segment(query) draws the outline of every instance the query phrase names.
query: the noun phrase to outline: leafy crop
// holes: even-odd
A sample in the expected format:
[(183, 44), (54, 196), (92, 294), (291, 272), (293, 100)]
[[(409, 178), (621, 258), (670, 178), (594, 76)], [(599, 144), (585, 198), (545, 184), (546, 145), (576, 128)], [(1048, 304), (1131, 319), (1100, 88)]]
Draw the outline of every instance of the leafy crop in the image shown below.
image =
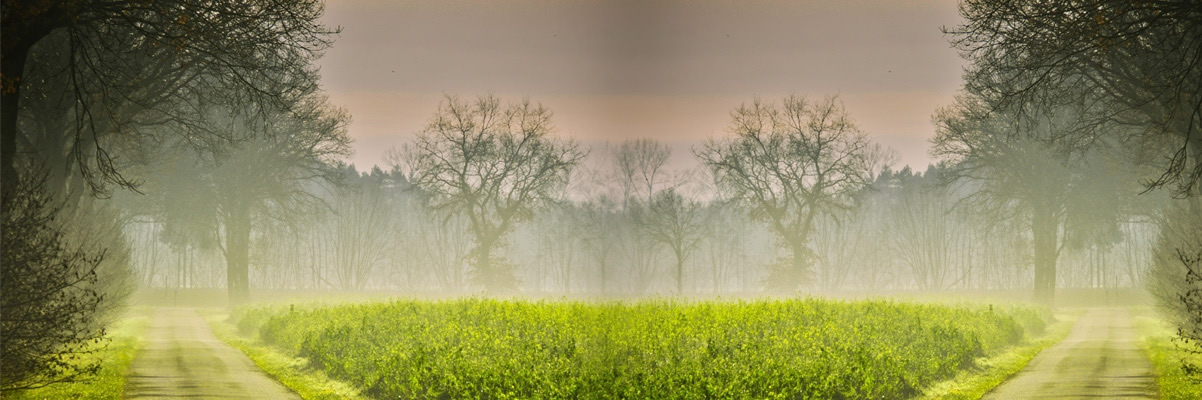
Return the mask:
[(466, 299), (440, 302), (406, 301), (300, 309), (258, 308), (239, 310), (236, 317), (242, 331), (258, 331), (264, 340), (306, 358), (333, 376), (360, 386), (367, 395), (379, 398), (571, 398), (575, 399), (838, 398), (897, 398), (915, 395), (932, 382), (953, 376), (977, 357), (1021, 341), (1025, 331), (1041, 330), (1045, 320), (1037, 310), (1018, 308), (955, 307), (878, 301), (844, 302), (813, 299), (741, 302), (681, 302), (661, 300), (632, 302), (536, 302), (516, 300)]

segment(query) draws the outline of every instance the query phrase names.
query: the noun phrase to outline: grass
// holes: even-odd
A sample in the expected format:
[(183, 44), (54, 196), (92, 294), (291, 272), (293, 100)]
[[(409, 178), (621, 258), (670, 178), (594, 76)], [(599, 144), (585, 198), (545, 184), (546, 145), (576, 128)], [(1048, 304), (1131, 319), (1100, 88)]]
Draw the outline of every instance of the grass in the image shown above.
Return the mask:
[(1143, 338), (1143, 345), (1157, 374), (1157, 381), (1162, 399), (1172, 400), (1181, 399), (1202, 399), (1202, 383), (1196, 382), (1187, 377), (1182, 369), (1181, 356), (1173, 339), (1175, 334), (1172, 328), (1161, 319), (1152, 317), (1137, 317), (1137, 325)]
[(289, 356), (280, 351), (265, 344), (253, 337), (246, 337), (238, 334), (235, 327), (227, 322), (227, 315), (210, 314), (205, 316), (216, 336), (222, 341), (238, 349), (248, 356), (260, 369), (295, 392), (305, 400), (346, 399), (363, 399), (356, 389), (349, 385), (329, 378), (323, 371), (313, 368), (305, 358)]
[(265, 307), (237, 310), (234, 318), (242, 331), (255, 333), (289, 355), (303, 355), (329, 375), (356, 384), (374, 398), (480, 398), (883, 398), (912, 397), (931, 384), (952, 377), (980, 357), (998, 353), (1024, 340), (1028, 332), (1042, 332), (1047, 312), (1021, 307), (948, 306), (880, 301), (795, 300), (735, 302), (702, 301), (572, 302), (463, 299), (450, 301), (414, 301), (319, 307)]
[(94, 400), (122, 399), (126, 378), (130, 365), (140, 346), (140, 340), (148, 326), (148, 318), (143, 315), (124, 319), (108, 328), (107, 336), (110, 340), (105, 350), (88, 356), (83, 362), (92, 362), (97, 356), (101, 361), (100, 370), (95, 377), (83, 381), (57, 383), (40, 388), (16, 392), (9, 395), (12, 400), (57, 399)]
[(1079, 316), (1075, 314), (1057, 315), (1057, 321), (1047, 327), (1043, 335), (1034, 337), (1012, 348), (1007, 349), (995, 355), (976, 360), (973, 367), (960, 371), (955, 378), (932, 385), (917, 399), (959, 399), (972, 400), (979, 399), (1021, 370), (1037, 355), (1045, 349), (1063, 340), (1068, 335)]

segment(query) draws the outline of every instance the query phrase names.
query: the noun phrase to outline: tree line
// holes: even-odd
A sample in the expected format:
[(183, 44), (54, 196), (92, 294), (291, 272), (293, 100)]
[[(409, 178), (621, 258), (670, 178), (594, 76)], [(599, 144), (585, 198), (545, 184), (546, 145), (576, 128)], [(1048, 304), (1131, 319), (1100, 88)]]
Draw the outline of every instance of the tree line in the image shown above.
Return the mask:
[[(673, 148), (652, 139), (634, 139), (589, 149), (555, 136), (551, 111), (526, 99), (507, 102), (490, 95), (467, 100), (449, 95), (414, 142), (389, 153), (386, 167), (363, 172), (338, 162), (336, 175), (300, 187), (318, 206), (297, 213), (289, 203), (265, 196), (250, 217), (249, 279), (261, 289), (370, 290), (431, 294), (514, 293), (593, 296), (746, 294), (763, 292), (1023, 289), (1035, 287), (1046, 247), (1043, 229), (1053, 229), (1052, 262), (1062, 265), (1055, 277), (1057, 287), (1141, 287), (1152, 262), (1151, 248), (1167, 196), (1139, 195), (1141, 188), (1118, 154), (1097, 144), (1081, 160), (1058, 159), (1054, 149), (1024, 141), (972, 142), (991, 138), (961, 127), (963, 107), (951, 106), (940, 113), (936, 152), (948, 158), (921, 171), (891, 169), (889, 151), (871, 143), (834, 96), (815, 101), (797, 95), (774, 101), (756, 100), (732, 110), (728, 136), (692, 148), (698, 167), (670, 164)], [(139, 280), (147, 287), (222, 287), (220, 218), (180, 219), (172, 211), (197, 218), (219, 208), (225, 191), (243, 192), (242, 186), (219, 187), (215, 183), (242, 179), (208, 177), (222, 171), (241, 176), (264, 169), (195, 168), (146, 182), (145, 189), (163, 196), (129, 196), (132, 210), (154, 210), (130, 226)], [(962, 154), (962, 149), (988, 149), (989, 154)]]

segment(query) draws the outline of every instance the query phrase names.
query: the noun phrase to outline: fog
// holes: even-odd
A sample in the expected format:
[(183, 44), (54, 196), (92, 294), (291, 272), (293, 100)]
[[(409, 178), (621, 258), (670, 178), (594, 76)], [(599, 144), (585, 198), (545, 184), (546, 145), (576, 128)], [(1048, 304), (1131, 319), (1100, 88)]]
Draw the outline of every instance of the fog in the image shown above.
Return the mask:
[[(292, 183), (315, 205), (301, 215), (280, 215), (269, 196), (253, 205), (248, 262), (250, 286), (273, 290), (361, 290), (441, 296), (494, 292), (543, 296), (738, 296), (765, 293), (862, 293), (908, 291), (1020, 290), (1034, 285), (1032, 234), (1024, 198), (996, 193), (989, 180), (963, 171), (956, 154), (932, 152), (940, 122), (932, 119), (938, 107), (951, 107), (964, 63), (939, 28), (962, 23), (954, 2), (852, 3), (757, 3), (752, 5), (598, 2), (573, 4), (344, 2), (327, 5), (324, 23), (343, 27), (334, 44), (319, 60), (321, 86), (349, 116), (342, 124), (352, 156), (333, 160), (331, 179)], [(440, 134), (432, 124), (452, 99), (473, 104), (480, 97), (506, 105), (526, 101), (547, 109), (546, 142), (570, 147), (569, 162), (534, 189), (519, 215), (495, 219), (504, 229), (473, 223), (473, 218), (493, 219), (485, 204), (463, 205), (450, 198), (475, 196), (490, 184), (477, 175), (470, 189), (414, 184), (413, 145), (420, 133)], [(794, 94), (818, 103), (830, 96), (859, 139), (852, 145), (879, 146), (875, 161), (861, 165), (804, 165), (775, 179), (803, 181), (801, 188), (762, 187), (778, 197), (757, 203), (735, 200), (749, 188), (723, 187), (700, 151), (738, 136), (736, 110), (754, 102), (777, 103)], [(1087, 211), (1095, 194), (1065, 190), (1056, 232), (1058, 287), (1141, 287), (1151, 262), (1150, 246), (1159, 233), (1153, 219), (1166, 200), (1157, 193), (1140, 197), (1142, 175), (1118, 169), (1095, 180), (1131, 203), (1099, 214)], [(220, 221), (208, 244), (162, 242), (170, 223), (150, 215), (129, 227), (141, 285), (161, 288), (226, 286)], [(855, 183), (827, 189), (804, 180), (827, 169), (844, 170)], [(498, 284), (481, 278), (492, 266), (477, 267), (481, 239), (505, 271)], [(821, 134), (807, 127), (780, 127), (776, 133), (803, 142)], [(678, 195), (685, 201), (682, 209), (654, 210), (655, 198)], [(672, 238), (656, 233), (667, 217), (687, 219)], [(776, 273), (793, 276), (797, 287), (771, 288)], [(217, 177), (198, 171), (182, 178), (204, 183)], [(478, 164), (505, 167), (519, 162), (499, 159)], [(517, 177), (497, 177), (505, 192)], [(765, 208), (779, 208), (784, 215), (764, 217)], [(806, 218), (783, 230), (773, 224)], [(788, 273), (770, 267), (797, 262)], [(793, 197), (819, 203), (792, 206)], [(1109, 149), (1086, 150), (1114, 159)], [(151, 176), (145, 190), (155, 191)]]
[(1202, 203), (1198, 203), (1202, 169), (1202, 22), (1191, 2), (915, 0), (911, 1), (375, 1), (173, 1), (4, 4), (0, 187), (3, 209), (3, 393), (30, 397), (77, 397), (80, 384), (118, 397), (219, 396), (219, 387), (253, 398), (331, 393), (346, 398), (906, 398), (1043, 396), (1156, 397), (1156, 391), (1202, 397)]
[[(406, 162), (362, 172), (352, 165), (339, 164), (335, 183), (305, 187), (321, 206), (301, 215), (270, 216), (267, 203), (251, 234), (250, 287), (271, 290), (364, 290), (423, 295), (483, 293), (491, 290), (540, 296), (745, 295), (763, 292), (771, 281), (770, 265), (792, 254), (768, 223), (748, 216), (753, 205), (738, 204), (714, 184), (711, 171), (672, 168), (668, 162), (676, 150), (652, 139), (636, 139), (588, 149), (587, 156), (547, 193), (547, 201), (503, 234), (494, 256), (511, 266), (512, 287), (494, 287), (476, 277), (471, 256), (477, 244), (467, 213), (443, 206), (414, 184)], [(984, 182), (947, 182), (956, 169), (942, 162), (919, 171), (881, 166), (865, 173), (864, 185), (850, 190), (838, 208), (816, 212), (811, 226), (804, 283), (794, 289), (806, 292), (853, 292), (1021, 290), (1033, 287), (1031, 230), (1018, 205), (985, 205), (974, 202), (985, 195)], [(1057, 266), (1058, 288), (1141, 288), (1152, 261), (1151, 249), (1159, 233), (1155, 212), (1168, 201), (1167, 196), (1143, 195), (1127, 174), (1101, 172), (1091, 187), (1068, 192)], [(224, 288), (226, 264), (216, 243), (169, 243), (162, 239), (174, 227), (147, 217), (126, 227), (141, 286), (164, 288)], [(679, 194), (685, 203), (682, 208), (655, 209), (657, 198)], [(683, 242), (682, 271), (677, 272), (673, 241)], [(682, 236), (661, 237), (662, 229), (680, 229)], [(1097, 204), (1106, 196), (1129, 204)], [(177, 196), (190, 202), (205, 201), (201, 195)]]

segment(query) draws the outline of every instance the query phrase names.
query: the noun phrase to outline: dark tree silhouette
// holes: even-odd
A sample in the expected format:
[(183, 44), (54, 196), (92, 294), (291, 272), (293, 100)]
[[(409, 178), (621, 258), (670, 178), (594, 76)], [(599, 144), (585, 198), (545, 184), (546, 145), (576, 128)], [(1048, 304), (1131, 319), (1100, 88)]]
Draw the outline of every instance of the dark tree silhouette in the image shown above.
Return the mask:
[(641, 230), (652, 241), (668, 247), (674, 258), (674, 278), (678, 295), (684, 294), (684, 264), (693, 253), (704, 236), (705, 221), (701, 210), (702, 206), (700, 202), (685, 198), (674, 189), (667, 189), (654, 194), (649, 205), (633, 209), (635, 220)]
[(398, 167), (403, 163), (413, 185), (431, 196), (432, 209), (465, 216), (476, 243), (471, 255), (475, 282), (491, 290), (513, 290), (518, 284), (510, 265), (493, 254), (518, 222), (529, 220), (536, 209), (552, 200), (558, 188), (567, 183), (568, 173), (585, 156), (574, 142), (562, 142), (550, 137), (554, 130), (551, 111), (528, 100), (502, 105), (499, 98), (484, 95), (471, 103), (449, 95), (441, 104), (428, 125), (394, 162)]
[(713, 172), (715, 181), (730, 199), (747, 207), (754, 219), (766, 222), (790, 253), (791, 257), (778, 263), (768, 283), (777, 289), (793, 290), (810, 276), (812, 266), (810, 240), (816, 218), (850, 209), (853, 194), (867, 186), (878, 169), (886, 163), (887, 157), (878, 145), (870, 144), (866, 134), (855, 125), (839, 101), (833, 96), (818, 102), (810, 102), (805, 97), (789, 96), (779, 104), (756, 101), (732, 111), (729, 129), (734, 138), (708, 141), (696, 154)]
[(1160, 147), (1169, 161), (1158, 178), (1147, 181), (1151, 188), (1174, 183), (1180, 196), (1194, 192), (1202, 176), (1202, 82), (1202, 5), (1195, 0), (1141, 1), (1111, 0), (965, 0), (959, 7), (966, 23), (945, 31), (953, 36), (953, 43), (972, 64), (966, 78), (969, 91), (982, 95), (998, 107), (1034, 112), (1027, 116), (1038, 118), (1038, 111), (1051, 102), (1059, 102), (1070, 96), (1075, 103), (1094, 104), (1107, 112), (1097, 113), (1086, 127), (1099, 127), (1115, 123), (1138, 127), (1134, 136), (1153, 141), (1171, 138), (1177, 144)]
[(212, 191), (220, 240), (219, 247), (227, 262), (227, 283), (231, 304), (247, 301), (249, 294), (249, 267), (252, 230), (266, 218), (284, 221), (311, 214), (313, 207), (320, 206), (320, 200), (309, 190), (312, 185), (337, 181), (340, 173), (336, 167), (338, 160), (350, 154), (346, 125), (350, 118), (343, 110), (331, 108), (324, 97), (314, 94), (283, 110), (279, 110), (261, 125), (235, 118), (223, 126), (231, 132), (227, 143), (216, 153), (202, 157), (208, 161), (202, 182)]
[[(331, 106), (321, 93), (311, 93), (282, 108), (260, 114), (248, 114), (218, 106), (204, 110), (204, 123), (214, 130), (223, 132), (219, 144), (201, 149), (179, 141), (169, 143), (160, 157), (170, 164), (170, 174), (147, 182), (146, 188), (152, 195), (154, 216), (165, 224), (166, 232), (182, 243), (197, 246), (215, 245), (227, 261), (226, 275), (230, 302), (236, 304), (246, 301), (249, 295), (249, 269), (252, 233), (270, 220), (289, 223), (313, 214), (324, 202), (314, 194), (318, 185), (337, 182), (342, 173), (337, 166), (341, 158), (350, 155), (350, 140), (345, 129), (350, 117), (342, 110)], [(178, 230), (196, 230), (187, 233)]]
[(1108, 172), (1100, 153), (1108, 142), (1100, 141), (1090, 146), (1083, 146), (1060, 133), (1080, 125), (1085, 114), (1080, 108), (1058, 107), (1044, 110), (1037, 123), (1014, 125), (1012, 117), (976, 96), (964, 95), (957, 98), (957, 104), (937, 111), (935, 118), (936, 136), (932, 140), (932, 153), (950, 162), (944, 176), (947, 180), (971, 182), (974, 189), (968, 200), (987, 214), (999, 219), (1022, 221), (1030, 230), (1034, 268), (1034, 293), (1037, 300), (1049, 304), (1053, 302), (1057, 281), (1057, 262), (1062, 252), (1072, 240), (1108, 228), (1117, 229), (1119, 208), (1096, 207), (1089, 199), (1098, 195), (1099, 188), (1109, 189), (1105, 193), (1113, 204), (1121, 204), (1120, 200), (1138, 192), (1131, 177)]
[(97, 287), (98, 281), (97, 269), (105, 255), (103, 251), (88, 251), (83, 248), (71, 248), (64, 239), (63, 227), (55, 220), (57, 210), (42, 186), (44, 182), (25, 179), (15, 185), (9, 202), (1, 213), (4, 244), (0, 249), (0, 280), (4, 286), (0, 298), (0, 391), (40, 387), (54, 382), (69, 381), (94, 373), (99, 367), (98, 363), (81, 361), (78, 356), (98, 349), (105, 332), (97, 320), (103, 298)]
[[(276, 1), (272, 0), (220, 1), (173, 0), (147, 2), (119, 0), (54, 0), (4, 1), (0, 5), (0, 50), (0, 192), (7, 192), (17, 183), (18, 111), (26, 90), (64, 91), (71, 96), (73, 127), (68, 131), (54, 133), (70, 138), (76, 153), (91, 153), (93, 157), (74, 157), (74, 161), (94, 189), (106, 182), (131, 185), (116, 168), (112, 157), (96, 138), (110, 133), (130, 131), (149, 120), (156, 122), (177, 119), (180, 102), (203, 98), (197, 94), (238, 92), (230, 98), (257, 99), (243, 104), (267, 104), (299, 88), (291, 76), (329, 45), (332, 32), (317, 21), (324, 11), (321, 0)], [(27, 63), (37, 52), (57, 53), (53, 61), (61, 78), (45, 81), (24, 79), (30, 72)], [(58, 43), (45, 43), (47, 38), (58, 35)], [(204, 128), (184, 122), (181, 126)], [(48, 83), (58, 87), (37, 87)]]
[(1188, 254), (1181, 250), (1177, 250), (1176, 260), (1186, 272), (1185, 285), (1187, 289), (1182, 293), (1178, 294), (1178, 301), (1183, 305), (1186, 317), (1185, 321), (1178, 326), (1178, 335), (1183, 344), (1178, 348), (1190, 357), (1183, 357), (1183, 367), (1188, 375), (1196, 377), (1202, 376), (1202, 364), (1197, 360), (1202, 357), (1202, 251), (1195, 254)]

